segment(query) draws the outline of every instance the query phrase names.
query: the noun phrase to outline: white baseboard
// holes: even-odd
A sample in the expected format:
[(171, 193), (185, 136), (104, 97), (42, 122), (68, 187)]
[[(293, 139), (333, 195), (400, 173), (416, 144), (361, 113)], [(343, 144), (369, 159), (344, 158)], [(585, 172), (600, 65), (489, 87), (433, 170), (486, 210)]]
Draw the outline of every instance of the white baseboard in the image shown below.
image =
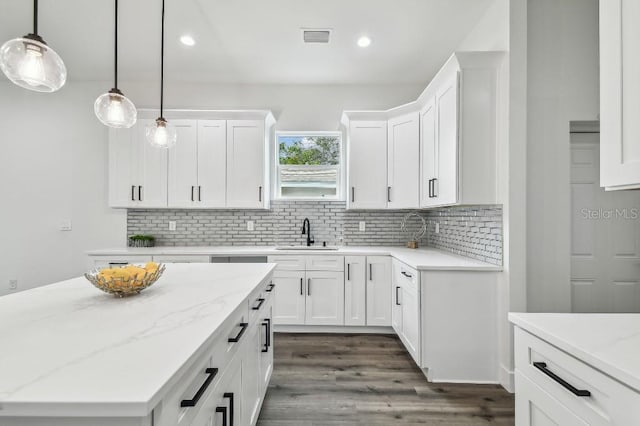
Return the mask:
[(507, 391), (511, 393), (515, 393), (515, 382), (514, 377), (515, 379), (514, 371), (509, 369), (503, 365), (501, 365), (499, 371), (499, 382)]
[(293, 333), (332, 333), (355, 334), (396, 334), (392, 327), (372, 326), (324, 326), (302, 325), (282, 325), (274, 324), (274, 332)]

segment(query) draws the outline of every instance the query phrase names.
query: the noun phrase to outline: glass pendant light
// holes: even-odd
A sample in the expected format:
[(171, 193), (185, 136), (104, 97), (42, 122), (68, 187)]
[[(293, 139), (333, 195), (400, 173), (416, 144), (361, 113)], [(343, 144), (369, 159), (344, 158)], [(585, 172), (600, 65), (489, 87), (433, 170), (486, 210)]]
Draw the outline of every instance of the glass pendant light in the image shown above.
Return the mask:
[(52, 49), (46, 43), (38, 34), (38, 0), (34, 0), (34, 14), (33, 18), (34, 26), (33, 32), (20, 38), (9, 40), (0, 47), (0, 68), (7, 77), (15, 84), (29, 90), (41, 92), (53, 92), (58, 90), (65, 84), (67, 75), (66, 68), (60, 56)]
[(146, 132), (147, 141), (153, 146), (160, 148), (167, 149), (175, 145), (177, 138), (177, 136), (175, 128), (169, 126), (166, 120), (163, 116), (163, 103), (164, 81), (164, 33), (165, 11), (165, 1), (162, 0), (162, 14), (161, 37), (161, 79), (160, 102), (160, 117), (156, 119), (156, 125), (154, 126), (147, 127)]
[(137, 111), (133, 103), (117, 88), (118, 84), (118, 0), (115, 0), (115, 26), (114, 71), (114, 88), (98, 97), (94, 104), (94, 110), (97, 117), (101, 122), (107, 126), (115, 128), (129, 128), (133, 126), (137, 119)]

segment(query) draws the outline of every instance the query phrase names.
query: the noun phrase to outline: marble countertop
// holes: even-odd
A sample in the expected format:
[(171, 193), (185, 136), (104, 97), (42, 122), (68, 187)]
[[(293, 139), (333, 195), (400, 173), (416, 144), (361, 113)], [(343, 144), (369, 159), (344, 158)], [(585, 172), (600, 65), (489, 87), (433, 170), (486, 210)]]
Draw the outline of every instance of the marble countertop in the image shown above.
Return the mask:
[(135, 297), (119, 299), (101, 292), (82, 277), (22, 292), (0, 297), (0, 416), (146, 416), (163, 397), (169, 385), (200, 353), (219, 327), (256, 287), (270, 277), (276, 264), (171, 264), (155, 284)]
[(539, 313), (509, 313), (509, 320), (517, 326), (535, 335), (632, 388), (640, 392), (640, 314), (583, 314)]
[(86, 254), (91, 256), (158, 255), (217, 255), (224, 256), (247, 255), (265, 255), (265, 256), (282, 254), (289, 255), (295, 254), (300, 255), (389, 255), (418, 270), (456, 270), (479, 271), (502, 271), (502, 266), (495, 265), (478, 260), (472, 259), (441, 250), (430, 248), (412, 249), (401, 247), (375, 246), (342, 246), (335, 250), (280, 250), (273, 246), (234, 246), (174, 247), (169, 246), (165, 247), (141, 248), (110, 248), (90, 251)]

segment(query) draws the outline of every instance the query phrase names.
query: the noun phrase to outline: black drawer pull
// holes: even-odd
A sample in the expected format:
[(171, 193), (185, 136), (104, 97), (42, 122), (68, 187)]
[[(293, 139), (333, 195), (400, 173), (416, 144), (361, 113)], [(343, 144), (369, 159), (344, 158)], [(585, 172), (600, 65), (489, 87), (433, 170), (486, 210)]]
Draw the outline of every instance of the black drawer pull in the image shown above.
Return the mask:
[(229, 410), (230, 426), (234, 426), (234, 393), (227, 392), (229, 393), (223, 393), (223, 398), (229, 399)]
[(399, 303), (399, 299), (398, 290), (401, 288), (397, 286), (396, 285), (395, 292), (396, 299), (395, 304), (398, 305), (402, 305)]
[(268, 292), (272, 292), (276, 285), (272, 283), (270, 283), (268, 287), (267, 287), (265, 291)]
[(209, 375), (207, 378), (198, 390), (192, 399), (188, 399), (182, 400), (180, 406), (183, 407), (195, 407), (200, 399), (203, 395), (217, 374), (219, 369), (215, 368), (206, 368), (205, 372)]
[(303, 288), (303, 278), (300, 278), (300, 295), (304, 295)]
[(259, 310), (265, 301), (265, 299), (264, 298), (261, 298), (257, 299), (258, 303), (257, 305), (252, 307), (252, 310)]
[(558, 376), (547, 368), (547, 364), (543, 362), (534, 362), (533, 364), (535, 368), (536, 368), (568, 390), (575, 395), (581, 397), (587, 397), (591, 396), (591, 392), (587, 390), (581, 390), (576, 388)]
[(227, 407), (216, 407), (216, 413), (222, 413), (222, 426), (227, 426)]
[(401, 271), (401, 274), (408, 278), (412, 278), (413, 276), (410, 274), (404, 271)]
[(234, 337), (233, 338), (229, 338), (228, 341), (230, 343), (237, 343), (245, 332), (248, 326), (248, 323), (244, 323), (244, 322), (239, 324), (241, 328), (240, 332)]

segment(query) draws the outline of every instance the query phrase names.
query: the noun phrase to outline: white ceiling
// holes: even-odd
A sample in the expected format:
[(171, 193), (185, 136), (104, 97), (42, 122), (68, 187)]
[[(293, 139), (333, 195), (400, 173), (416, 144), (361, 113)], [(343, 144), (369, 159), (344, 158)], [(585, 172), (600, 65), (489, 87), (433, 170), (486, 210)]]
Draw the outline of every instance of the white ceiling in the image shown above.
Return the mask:
[[(166, 78), (171, 81), (261, 84), (380, 84), (423, 83), (429, 80), (472, 28), (493, 0), (166, 0)], [(112, 78), (113, 26), (113, 0), (40, 0), (39, 34), (63, 57), (71, 80), (103, 80)], [(120, 0), (120, 71), (122, 80), (157, 80), (159, 74), (160, 0)], [(28, 0), (0, 0), (0, 43), (31, 31), (32, 2)], [(302, 43), (300, 27), (333, 29), (332, 39), (329, 45), (306, 45)], [(196, 40), (196, 46), (189, 48), (179, 44), (179, 35), (190, 33)], [(364, 50), (356, 45), (357, 37), (368, 34), (374, 42)]]

